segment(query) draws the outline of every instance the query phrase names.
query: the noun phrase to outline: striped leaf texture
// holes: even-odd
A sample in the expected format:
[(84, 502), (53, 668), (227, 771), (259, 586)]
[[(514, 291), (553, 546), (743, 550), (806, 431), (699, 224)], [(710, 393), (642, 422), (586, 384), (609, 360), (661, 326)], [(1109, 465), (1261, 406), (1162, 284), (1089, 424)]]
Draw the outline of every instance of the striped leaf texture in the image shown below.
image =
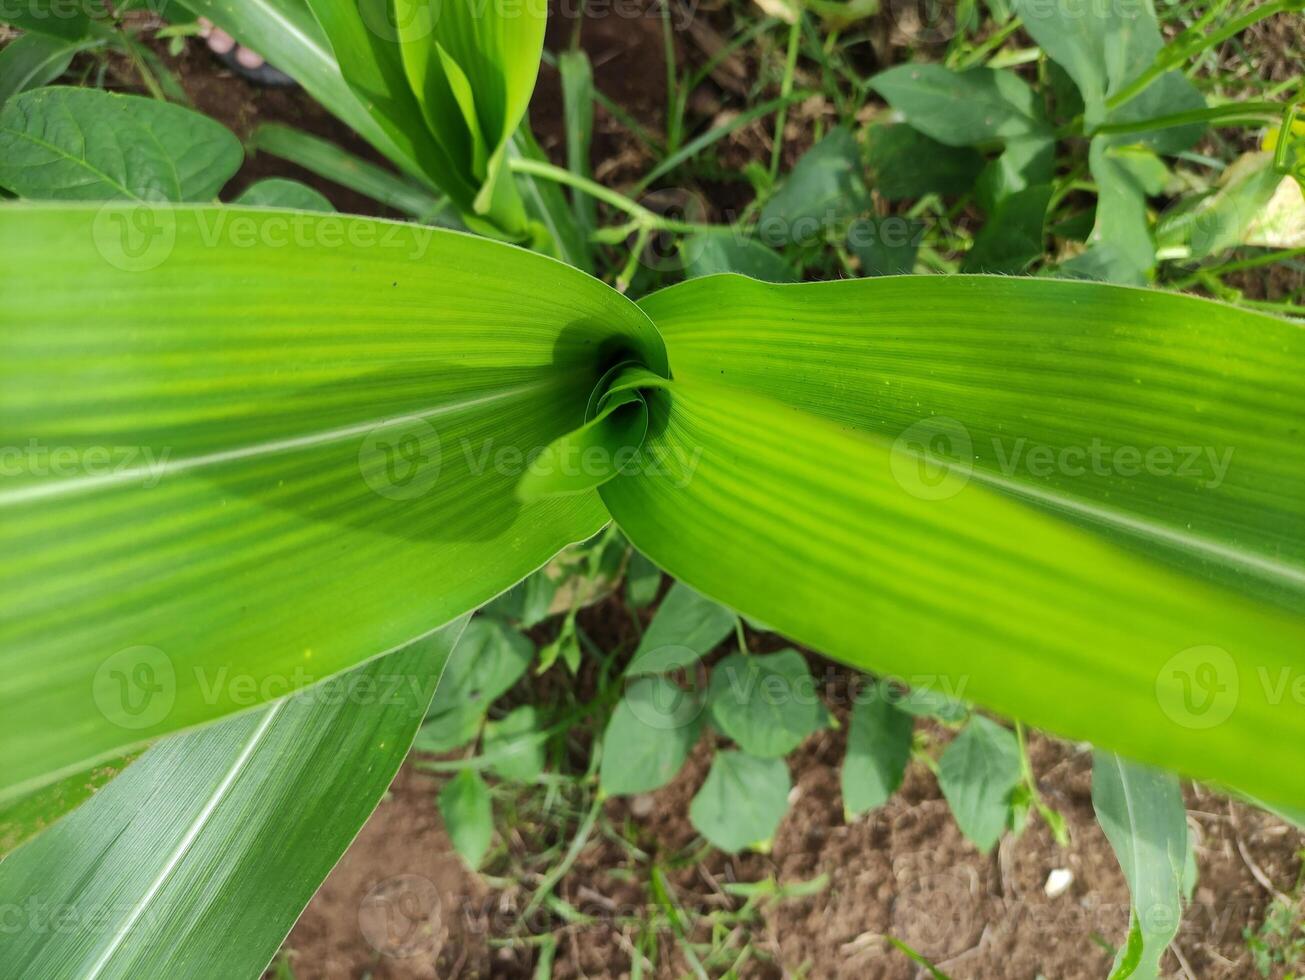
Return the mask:
[[(305, 905), (374, 809), (403, 759), (466, 621), (459, 621), (427, 638), (312, 689), (196, 731), (162, 739), (86, 805), (0, 863), (0, 895), (17, 900), (0, 938), (0, 959), (9, 974), (38, 980), (161, 977), (213, 978), (258, 977)], [(360, 910), (365, 935), (383, 948), (388, 934)], [(384, 901), (384, 881), (376, 894)]]
[(171, 732), (285, 695), (418, 638), (511, 586), (566, 545), (594, 534), (609, 520), (594, 491), (523, 504), (514, 492), (530, 454), (581, 423), (604, 357), (636, 357), (665, 371), (661, 344), (644, 314), (614, 291), (566, 265), (516, 248), (413, 225), (261, 209), (33, 206), (0, 208), (0, 255), (5, 301), (0, 311), (0, 437), (6, 471), (0, 489), (0, 550), (10, 557), (0, 575), (0, 803)]

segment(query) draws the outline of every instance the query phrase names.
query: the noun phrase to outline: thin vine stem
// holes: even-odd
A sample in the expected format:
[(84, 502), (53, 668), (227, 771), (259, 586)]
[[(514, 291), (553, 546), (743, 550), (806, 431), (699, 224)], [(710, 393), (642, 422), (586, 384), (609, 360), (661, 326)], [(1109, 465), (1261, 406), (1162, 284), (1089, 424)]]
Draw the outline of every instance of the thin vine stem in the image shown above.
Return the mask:
[[(1107, 99), (1105, 105), (1107, 110), (1113, 110), (1133, 99), (1158, 78), (1189, 58), (1222, 42), (1264, 19), (1275, 14), (1305, 9), (1305, 0), (1271, 0), (1207, 34), (1203, 30), (1213, 18), (1208, 15), (1161, 50), (1150, 67), (1122, 89)], [(1216, 7), (1212, 14), (1221, 9)]]
[(706, 231), (716, 231), (725, 226), (676, 220), (660, 215), (617, 191), (551, 163), (530, 159), (517, 158), (509, 160), (509, 166), (512, 172), (534, 176), (568, 186), (587, 194), (630, 216), (633, 220), (631, 231), (646, 229), (673, 233), (688, 234)]

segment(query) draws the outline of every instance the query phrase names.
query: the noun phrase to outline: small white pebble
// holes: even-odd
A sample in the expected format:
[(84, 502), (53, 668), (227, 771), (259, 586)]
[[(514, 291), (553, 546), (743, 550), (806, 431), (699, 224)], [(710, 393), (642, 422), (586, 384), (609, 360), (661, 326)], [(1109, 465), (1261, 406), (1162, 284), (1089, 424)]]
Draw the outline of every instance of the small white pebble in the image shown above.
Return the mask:
[(644, 818), (648, 816), (653, 812), (655, 804), (654, 797), (650, 794), (638, 794), (633, 797), (630, 802), (630, 809), (632, 814), (638, 818)]
[(1073, 882), (1074, 876), (1071, 870), (1064, 868), (1059, 868), (1051, 871), (1044, 886), (1045, 893), (1048, 897), (1055, 898), (1065, 893)]

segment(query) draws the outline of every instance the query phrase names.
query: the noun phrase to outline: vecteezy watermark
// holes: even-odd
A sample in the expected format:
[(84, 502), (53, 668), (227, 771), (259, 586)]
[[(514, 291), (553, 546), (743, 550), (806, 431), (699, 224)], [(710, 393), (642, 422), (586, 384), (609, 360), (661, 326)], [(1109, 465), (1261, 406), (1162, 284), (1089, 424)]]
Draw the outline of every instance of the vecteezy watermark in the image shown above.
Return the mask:
[(890, 457), (890, 469), (898, 483), (911, 494), (925, 500), (943, 500), (955, 496), (968, 484), (973, 468), (973, 445), (968, 429), (956, 419), (944, 416), (934, 416), (915, 423), (902, 432), (895, 440)]
[(368, 431), (358, 451), (358, 466), (366, 483), (375, 492), (392, 500), (410, 500), (428, 493), (437, 482), (442, 466), (442, 449), (438, 431), (429, 423), (420, 417), (405, 417), (389, 421)]
[(172, 710), (177, 692), (177, 677), (173, 661), (158, 647), (138, 645), (120, 650), (103, 661), (97, 670), (92, 685), (93, 700), (104, 717), (113, 724), (128, 730), (144, 729), (162, 722)]
[[(707, 673), (696, 650), (678, 645), (667, 645), (645, 651), (640, 657), (640, 669), (649, 672), (631, 676), (627, 681), (623, 700), (633, 716), (652, 733), (681, 730), (694, 724), (706, 707)], [(682, 684), (661, 674), (679, 673), (686, 681)]]
[(665, 0), (556, 0), (551, 15), (560, 20), (576, 20), (582, 17), (588, 20), (615, 18), (620, 20), (659, 19), (665, 15), (669, 16), (671, 27), (677, 31), (687, 30), (696, 16), (701, 4), (695, 0), (680, 0), (670, 3)]
[(1212, 728), (1228, 720), (1237, 707), (1241, 685), (1237, 664), (1225, 649), (1211, 645), (1189, 647), (1170, 658), (1161, 669), (1156, 678), (1156, 697), (1163, 712), (1176, 723), (1186, 728), (1200, 730)]
[[(83, 17), (99, 21), (110, 20), (122, 11), (122, 5), (104, 0), (0, 0), (0, 22), (37, 30), (43, 27), (51, 33), (60, 33), (52, 29), (59, 22), (70, 22)], [(181, 4), (170, 0), (133, 0), (132, 10), (178, 21), (189, 15), (188, 11), (180, 10)]]
[(1153, 17), (1148, 0), (1022, 0), (1019, 13), (1025, 23), (1047, 19), (1064, 20), (1115, 21), (1132, 21), (1141, 17)]
[[(187, 213), (186, 221), (194, 220), (195, 240), (203, 248), (215, 248), (220, 245), (238, 249), (267, 248), (385, 250), (399, 257), (415, 260), (423, 259), (436, 233), (433, 227), (414, 223), (384, 222), (338, 214), (269, 211), (255, 216), (230, 207), (198, 209)], [(132, 202), (107, 202), (96, 212), (91, 231), (95, 248), (108, 264), (128, 272), (144, 272), (159, 267), (175, 253), (179, 232), (177, 214), (172, 205), (150, 201)]]
[(146, 446), (52, 446), (34, 438), (22, 445), (0, 446), (0, 478), (12, 477), (67, 478), (82, 476), (99, 477), (137, 475), (143, 487), (153, 488), (161, 479), (170, 455), (170, 448), (156, 449)]
[(399, 417), (368, 430), (358, 449), (358, 467), (368, 486), (378, 494), (396, 500), (409, 500), (425, 495), (435, 487), (442, 473), (453, 471), (461, 478), (479, 478), (489, 474), (517, 480), (529, 472), (537, 476), (592, 477), (599, 481), (614, 474), (635, 475), (667, 480), (679, 490), (689, 485), (701, 461), (703, 447), (657, 446), (558, 446), (536, 445), (528, 447), (487, 437), (478, 441), (463, 436), (446, 448), (434, 426), (420, 417)]
[(144, 272), (158, 267), (172, 255), (176, 242), (176, 215), (168, 206), (146, 202), (127, 204), (120, 202), (107, 202), (98, 210), (92, 223), (92, 237), (95, 248), (107, 263), (123, 271)]
[(1052, 445), (1023, 437), (1011, 439), (996, 436), (977, 444), (966, 426), (950, 416), (933, 416), (911, 424), (895, 439), (889, 465), (897, 483), (913, 495), (926, 500), (943, 500), (958, 494), (972, 478), (976, 461), (987, 462), (1008, 479), (1026, 477), (1043, 481), (1057, 477), (1076, 479), (1089, 476), (1131, 479), (1141, 476), (1184, 479), (1210, 491), (1221, 486), (1229, 474), (1235, 451), (1233, 447), (1112, 444), (1096, 436), (1081, 444)]
[(350, 705), (395, 708), (424, 705), (429, 701), (427, 680), (415, 674), (367, 671), (315, 674), (301, 664), (285, 671), (237, 669), (230, 664), (199, 663), (178, 668), (174, 660), (158, 647), (138, 644), (115, 652), (100, 663), (92, 682), (92, 697), (101, 714), (114, 725), (131, 730), (145, 729), (166, 720), (184, 687), (189, 702), (228, 710), (248, 708), (294, 695), (298, 701), (332, 708)]
[(1051, 446), (1023, 438), (1012, 440), (992, 439), (993, 453), (1003, 474), (1009, 478), (1022, 471), (1035, 478), (1045, 478), (1060, 474), (1072, 478), (1086, 475), (1132, 477), (1143, 475), (1192, 479), (1205, 489), (1217, 489), (1225, 480), (1234, 456), (1234, 447), (1152, 445), (1146, 448), (1132, 445), (1110, 445), (1095, 436), (1087, 445)]
[(406, 958), (421, 954), (436, 957), (447, 939), (448, 932), (438, 888), (430, 879), (420, 875), (408, 873), (385, 878), (370, 889), (358, 908), (358, 924), (364, 937), (374, 950), (383, 955), (398, 958)]
[[(435, 34), (446, 12), (446, 5), (456, 2), (460, 10), (467, 11), (460, 16), (482, 24), (491, 19), (510, 22), (530, 18), (541, 21), (550, 13), (547, 0), (392, 0), (355, 0), (361, 20), (371, 33), (388, 42), (425, 40)], [(624, 20), (660, 18), (663, 6), (660, 0), (569, 0), (561, 0), (553, 5), (552, 17), (562, 20), (599, 20), (613, 17)], [(672, 28), (685, 31), (697, 13), (698, 3), (681, 1), (668, 7)]]
[(1305, 709), (1305, 670), (1287, 665), (1271, 668), (1263, 664), (1257, 665), (1254, 671), (1255, 684), (1244, 690), (1243, 675), (1235, 660), (1226, 649), (1213, 645), (1197, 645), (1177, 653), (1166, 662), (1157, 674), (1155, 689), (1157, 700), (1164, 714), (1182, 727), (1199, 730), (1214, 728), (1229, 719), (1248, 690), (1256, 692), (1256, 698), (1269, 705), (1279, 705), (1289, 700)]
[(328, 683), (318, 683), (325, 678), (313, 674), (301, 665), (285, 673), (273, 672), (255, 674), (231, 669), (228, 665), (209, 667), (197, 665), (189, 672), (200, 699), (204, 704), (241, 708), (250, 707), (294, 694), (297, 700), (327, 707), (338, 707), (343, 705), (400, 707), (421, 702), (425, 684), (424, 678), (408, 673), (376, 673), (369, 671), (353, 671), (332, 677)]
[(346, 247), (362, 250), (385, 250), (407, 259), (418, 260), (424, 257), (436, 233), (432, 226), (402, 222), (382, 222), (351, 216), (324, 213), (272, 212), (255, 216), (237, 212), (229, 207), (196, 210), (199, 243), (206, 247), (215, 247), (220, 244), (239, 249), (260, 247), (333, 250)]

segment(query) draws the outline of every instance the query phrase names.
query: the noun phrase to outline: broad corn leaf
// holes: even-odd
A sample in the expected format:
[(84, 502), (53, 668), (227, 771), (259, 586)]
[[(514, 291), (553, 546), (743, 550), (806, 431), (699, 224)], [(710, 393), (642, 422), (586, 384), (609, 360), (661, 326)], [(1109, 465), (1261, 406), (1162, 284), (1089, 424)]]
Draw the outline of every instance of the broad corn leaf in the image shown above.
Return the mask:
[(923, 455), (919, 492), (940, 497), (977, 481), (1162, 555), (1189, 571), (1274, 597), (1305, 612), (1305, 402), (1305, 330), (1288, 321), (1190, 297), (1089, 283), (976, 276), (890, 278), (778, 287), (734, 277), (691, 281), (650, 296), (641, 303), (665, 338), (676, 379), (710, 380), (756, 392)]
[[(1291, 807), (1305, 800), (1295, 761), (1305, 714), (1289, 695), (1305, 644), (1302, 524), (1302, 332), (1289, 322), (1189, 298), (1095, 284), (982, 277), (914, 277), (781, 286), (722, 276), (691, 281), (635, 305), (575, 270), (504, 245), (408, 225), (260, 210), (20, 207), (0, 211), (0, 267), (15, 270), (0, 335), (0, 445), (24, 447), (0, 495), (0, 541), (15, 560), (0, 577), (8, 602), (0, 627), (6, 800), (159, 737), (301, 687), (405, 643), (490, 598), (613, 516), (653, 561), (709, 596), (831, 656), (885, 675), (942, 674), (977, 703), (1139, 759), (1217, 780)], [(647, 412), (639, 458), (530, 488), (527, 464), (543, 450), (629, 450)], [(232, 673), (257, 679), (252, 701), (224, 680)], [(120, 472), (103, 460), (103, 448), (136, 452)], [(1207, 446), (1190, 472), (1181, 452)], [(639, 424), (611, 428), (631, 410)]]
[[(464, 622), (457, 622), (425, 639), (310, 690), (196, 731), (161, 740), (87, 804), (0, 864), (0, 894), (23, 901), (25, 927), (0, 930), (0, 960), (10, 975), (34, 978), (251, 977), (259, 975), (314, 892), (375, 807), (404, 758)], [(78, 911), (54, 930), (37, 918), (59, 908)], [(384, 943), (384, 926), (361, 911), (363, 934)]]
[[(1143, 760), (1232, 783), (1286, 803), (1305, 801), (1305, 775), (1297, 764), (1305, 728), (1305, 709), (1260, 682), (1299, 671), (1305, 642), (1305, 617), (1187, 575), (974, 480), (941, 497), (921, 475), (921, 458), (853, 424), (854, 391), (839, 392), (844, 415), (832, 420), (719, 380), (693, 376), (671, 336), (668, 344), (677, 375), (670, 387), (647, 392), (650, 434), (642, 452), (658, 466), (619, 476), (599, 489), (612, 514), (636, 546), (677, 578), (794, 639), (862, 669), (899, 676), (928, 672), (964, 689), (967, 698), (1069, 737), (1083, 738)], [(801, 361), (797, 342), (782, 347), (759, 331), (753, 349)], [(731, 308), (726, 281), (716, 280), (715, 309)], [(835, 370), (823, 384), (823, 392), (838, 392)], [(819, 292), (788, 286), (813, 303)], [(736, 370), (725, 361), (713, 375)]]
[(1178, 931), (1183, 909), (1184, 879), (1189, 856), (1187, 819), (1180, 782), (1175, 775), (1125, 761), (1107, 752), (1095, 753), (1091, 794), (1097, 818), (1112, 846), (1129, 887), (1131, 899), (1128, 935), (1117, 953), (1110, 980), (1154, 980), (1159, 975), (1161, 958)]
[(425, 125), (422, 110), (410, 88), (399, 53), (396, 30), (389, 18), (388, 4), (382, 0), (363, 0), (358, 5), (337, 3), (332, 0), (309, 0), (309, 4), (331, 45), (339, 71), (380, 128), (406, 159), (415, 161), (421, 173), (462, 208), (469, 211), (475, 189), (454, 151)]
[(593, 491), (524, 505), (514, 493), (530, 454), (579, 424), (605, 356), (665, 366), (659, 340), (641, 312), (613, 290), (554, 260), (468, 236), (411, 225), (265, 209), (33, 206), (0, 208), (0, 255), (5, 301), (0, 310), (0, 446), (7, 447), (0, 496), (0, 546), (11, 559), (0, 574), (0, 803), (155, 738), (288, 693), (413, 640), (510, 587), (565, 545), (594, 534), (608, 518)]

